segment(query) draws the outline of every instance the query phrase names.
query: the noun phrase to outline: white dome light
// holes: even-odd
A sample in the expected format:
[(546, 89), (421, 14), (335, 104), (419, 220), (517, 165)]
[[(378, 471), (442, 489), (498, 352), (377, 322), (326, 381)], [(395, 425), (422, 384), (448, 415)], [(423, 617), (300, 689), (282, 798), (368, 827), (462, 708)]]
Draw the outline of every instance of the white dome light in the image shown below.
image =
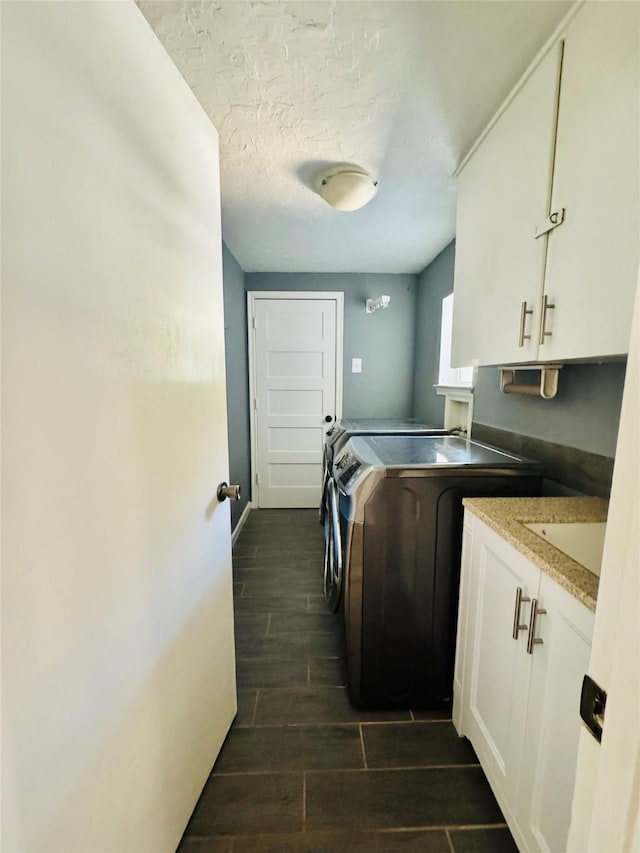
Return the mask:
[(321, 175), (318, 191), (321, 197), (330, 205), (342, 211), (352, 211), (360, 209), (370, 201), (377, 193), (378, 183), (369, 173), (359, 167), (344, 165), (330, 168)]

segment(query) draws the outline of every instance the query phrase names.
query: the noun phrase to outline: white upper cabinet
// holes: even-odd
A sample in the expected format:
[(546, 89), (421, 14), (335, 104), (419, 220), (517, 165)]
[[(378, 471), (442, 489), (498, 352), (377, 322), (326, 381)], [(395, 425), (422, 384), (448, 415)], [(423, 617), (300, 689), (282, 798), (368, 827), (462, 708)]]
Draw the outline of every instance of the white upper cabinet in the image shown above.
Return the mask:
[[(560, 69), (560, 47), (556, 46), (533, 72), (516, 97), (498, 119), (459, 176), (455, 271), (452, 366), (509, 362), (537, 359), (536, 325), (539, 319), (539, 296), (544, 274), (546, 238), (533, 239), (533, 223), (546, 217), (550, 199), (557, 92)], [(534, 313), (522, 316), (522, 305), (526, 302), (526, 311), (533, 309)]]
[[(638, 59), (638, 4), (622, 2), (598, 3), (590, 0), (570, 20), (560, 38), (526, 77), (459, 174), (459, 183), (452, 366), (471, 364), (510, 364), (599, 358), (628, 352), (631, 312), (637, 276), (640, 196), (638, 170), (640, 93)], [(544, 226), (557, 212), (560, 225), (545, 232)]]
[(545, 291), (555, 308), (548, 312), (546, 330), (551, 332), (540, 346), (539, 360), (559, 360), (627, 353), (638, 263), (640, 193), (639, 172), (640, 153), (639, 124), (640, 77), (639, 58), (639, 8), (637, 3), (587, 2), (570, 26), (565, 41), (551, 209), (566, 208), (565, 222), (549, 234)]

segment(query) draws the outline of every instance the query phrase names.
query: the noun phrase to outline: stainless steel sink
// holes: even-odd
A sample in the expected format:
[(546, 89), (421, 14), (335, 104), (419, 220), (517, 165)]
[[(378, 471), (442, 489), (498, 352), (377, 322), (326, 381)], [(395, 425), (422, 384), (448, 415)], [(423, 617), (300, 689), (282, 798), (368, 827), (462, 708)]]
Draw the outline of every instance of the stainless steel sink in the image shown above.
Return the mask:
[(606, 526), (606, 522), (593, 522), (589, 523), (529, 523), (524, 526), (581, 565), (599, 577), (601, 566)]

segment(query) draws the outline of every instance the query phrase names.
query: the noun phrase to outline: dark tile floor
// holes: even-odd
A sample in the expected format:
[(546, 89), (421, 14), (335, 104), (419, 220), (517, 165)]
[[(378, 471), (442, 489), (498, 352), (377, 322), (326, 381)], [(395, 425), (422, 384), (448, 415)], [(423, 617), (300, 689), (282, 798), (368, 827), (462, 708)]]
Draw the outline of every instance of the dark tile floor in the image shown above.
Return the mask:
[(366, 851), (438, 853), (512, 853), (517, 850), (469, 742), (458, 738), (450, 721), (442, 712), (361, 710), (353, 707), (347, 698), (340, 620), (326, 609), (322, 593), (323, 536), (315, 510), (259, 510), (251, 513), (234, 549), (235, 616), (239, 712), (178, 848), (181, 853), (362, 853)]

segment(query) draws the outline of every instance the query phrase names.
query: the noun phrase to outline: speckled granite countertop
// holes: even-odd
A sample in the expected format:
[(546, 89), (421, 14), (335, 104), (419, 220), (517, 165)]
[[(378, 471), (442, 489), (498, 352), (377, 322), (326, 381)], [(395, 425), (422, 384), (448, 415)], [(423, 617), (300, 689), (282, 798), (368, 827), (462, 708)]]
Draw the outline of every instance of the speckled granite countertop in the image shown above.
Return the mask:
[(592, 611), (595, 611), (599, 581), (598, 577), (525, 527), (525, 523), (557, 523), (604, 522), (607, 518), (608, 505), (606, 501), (596, 497), (543, 497), (539, 498), (463, 498), (464, 506)]

